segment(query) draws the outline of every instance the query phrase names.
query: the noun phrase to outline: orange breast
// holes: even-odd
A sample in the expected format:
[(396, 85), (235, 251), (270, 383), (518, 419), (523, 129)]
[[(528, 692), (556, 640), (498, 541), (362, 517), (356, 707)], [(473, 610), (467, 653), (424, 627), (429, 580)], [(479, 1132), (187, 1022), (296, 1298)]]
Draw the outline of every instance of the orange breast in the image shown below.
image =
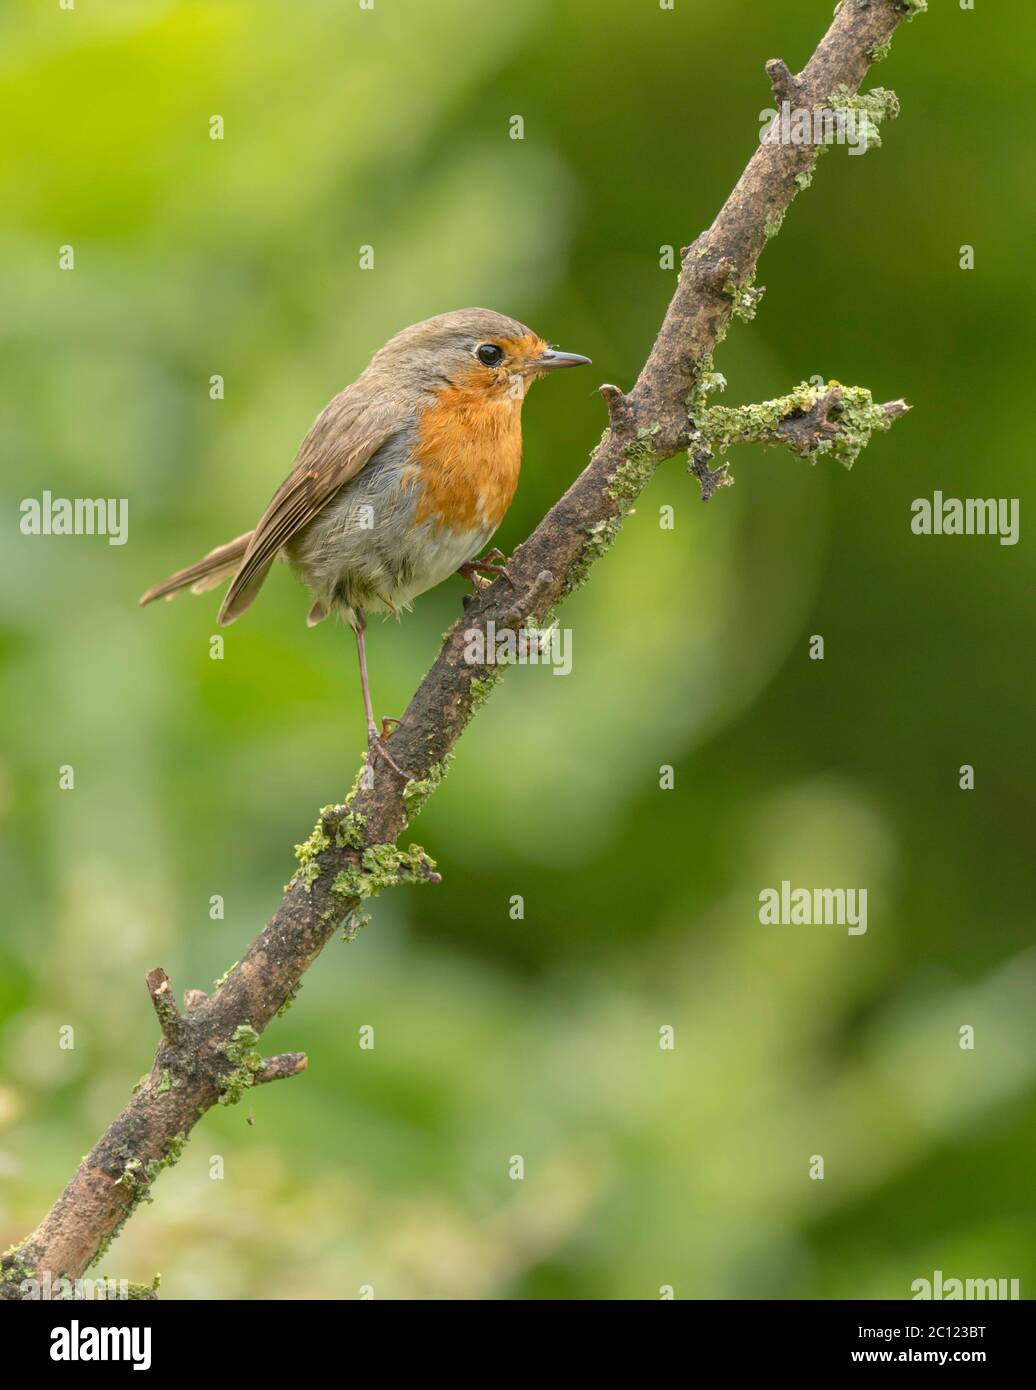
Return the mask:
[(448, 386), (441, 391), (435, 404), (424, 411), (418, 423), (418, 439), (414, 454), (414, 469), (422, 487), (415, 520), (432, 520), (452, 530), (496, 529), (512, 501), (519, 477), (521, 457), (521, 399), (502, 392), (488, 392), (480, 385)]

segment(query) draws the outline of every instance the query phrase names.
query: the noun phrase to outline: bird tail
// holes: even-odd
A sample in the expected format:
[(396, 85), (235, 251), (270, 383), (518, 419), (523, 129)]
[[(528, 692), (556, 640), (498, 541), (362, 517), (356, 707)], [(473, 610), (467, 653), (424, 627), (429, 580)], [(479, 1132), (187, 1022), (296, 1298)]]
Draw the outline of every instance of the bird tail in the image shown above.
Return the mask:
[(196, 563), (175, 573), (143, 594), (139, 600), (140, 605), (144, 606), (160, 598), (172, 598), (179, 592), (188, 588), (195, 594), (201, 594), (215, 587), (238, 568), (253, 533), (249, 532), (213, 550)]

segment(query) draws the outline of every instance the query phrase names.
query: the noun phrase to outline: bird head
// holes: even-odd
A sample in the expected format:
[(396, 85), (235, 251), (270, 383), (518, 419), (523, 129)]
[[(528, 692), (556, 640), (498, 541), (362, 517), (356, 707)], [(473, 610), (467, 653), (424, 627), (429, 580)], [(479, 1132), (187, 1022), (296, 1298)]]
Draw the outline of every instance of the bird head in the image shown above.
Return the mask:
[(520, 322), (488, 309), (467, 309), (435, 316), (402, 330), (374, 355), (368, 371), (404, 379), (420, 391), (435, 395), (448, 386), (481, 395), (520, 402), (533, 379), (562, 368), (590, 363), (590, 358), (557, 350)]

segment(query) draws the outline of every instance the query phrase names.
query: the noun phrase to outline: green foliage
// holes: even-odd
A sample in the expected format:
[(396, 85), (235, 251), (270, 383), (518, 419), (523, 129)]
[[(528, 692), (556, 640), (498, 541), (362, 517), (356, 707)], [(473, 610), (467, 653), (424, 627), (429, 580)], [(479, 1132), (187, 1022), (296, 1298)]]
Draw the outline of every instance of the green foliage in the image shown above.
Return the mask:
[[(822, 368), (916, 407), (848, 476), (732, 445), (739, 485), (703, 508), (678, 459), (657, 469), (609, 558), (558, 613), (574, 634), (572, 674), (519, 666), (472, 682), (482, 708), (420, 826), (444, 882), (381, 895), (373, 928), (317, 961), (294, 1008), (263, 1035), (267, 1051), (306, 1050), (309, 1076), (262, 1088), (252, 1108), (217, 1107), (101, 1266), (114, 1278), (163, 1271), (166, 1295), (216, 1299), (351, 1296), (372, 1278), (378, 1297), (652, 1299), (667, 1281), (679, 1297), (909, 1298), (910, 1281), (934, 1269), (1036, 1278), (1030, 1151), (1036, 1117), (1028, 864), (1036, 749), (1024, 733), (1032, 699), (1023, 653), (1036, 615), (1029, 549), (908, 531), (914, 496), (1026, 496), (1032, 463), (1027, 339), (1036, 290), (1018, 264), (1031, 233), (1027, 200), (1004, 169), (1024, 167), (1035, 7), (992, 5), (901, 30), (880, 76), (904, 96), (905, 113), (882, 159), (827, 158), (764, 252), (765, 313), (730, 334), (717, 361), (738, 401), (763, 401)], [(152, 1057), (157, 1032), (141, 977), (164, 963), (180, 995), (240, 957), (279, 901), (288, 853), (324, 802), (344, 804), (366, 744), (351, 633), (329, 621), (307, 630), (308, 597), (283, 565), (210, 660), (219, 592), (138, 610), (143, 588), (255, 524), (316, 414), (392, 332), (424, 315), (472, 303), (504, 309), (595, 365), (538, 382), (525, 404), (522, 482), (495, 542), (510, 554), (581, 469), (605, 422), (597, 383), (634, 383), (673, 285), (657, 247), (689, 242), (711, 221), (753, 147), (766, 56), (808, 57), (831, 5), (556, 3), (247, 6), (140, 3), (4, 7), (0, 404), (5, 470), (0, 988), (0, 1247), (33, 1228)], [(399, 715), (462, 608), (459, 578), (367, 633), (377, 714)], [(756, 893), (782, 879), (870, 885), (873, 924), (859, 940), (757, 923)], [(42, 494), (130, 498), (130, 542), (20, 535), (17, 503)], [(989, 103), (994, 73), (996, 151), (946, 135)], [(75, 765), (75, 791), (57, 790), (57, 762)], [(974, 1021), (977, 1051), (961, 1052), (955, 1029)], [(525, 141), (506, 138), (511, 110), (526, 114)], [(829, 1156), (824, 1183), (805, 1177), (816, 1151)], [(976, 764), (976, 791), (957, 789), (960, 763)], [(963, 241), (977, 243), (977, 270), (957, 268)], [(505, 1176), (516, 1149), (527, 1155), (525, 1182)], [(62, 243), (76, 244), (75, 272), (56, 269)], [(826, 635), (826, 660), (807, 659), (809, 634)], [(208, 117), (226, 116), (225, 141), (208, 140)], [(55, 1045), (70, 1020), (77, 1047)]]

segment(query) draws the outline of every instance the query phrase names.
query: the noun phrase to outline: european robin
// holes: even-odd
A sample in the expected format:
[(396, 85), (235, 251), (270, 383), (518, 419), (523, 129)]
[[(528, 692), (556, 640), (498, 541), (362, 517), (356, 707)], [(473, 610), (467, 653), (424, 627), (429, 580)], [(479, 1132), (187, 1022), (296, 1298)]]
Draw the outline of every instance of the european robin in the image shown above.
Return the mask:
[(200, 594), (234, 575), (217, 617), (220, 624), (232, 623), (254, 600), (274, 560), (282, 554), (311, 590), (310, 626), (333, 612), (350, 624), (356, 637), (370, 756), (380, 755), (398, 774), (406, 776), (383, 747), (389, 719), (378, 730), (370, 695), (364, 639), (367, 613), (398, 614), (422, 593), (458, 572), (476, 584), (482, 576), (507, 574), (499, 550), (476, 560), (499, 526), (514, 496), (521, 462), (521, 407), (530, 383), (547, 372), (590, 362), (585, 356), (557, 351), (520, 322), (486, 309), (467, 309), (435, 316), (404, 329), (376, 352), (364, 372), (326, 405), (301, 444), (292, 470), (253, 529), (218, 548), (148, 591), (139, 600), (144, 605), (187, 588)]

